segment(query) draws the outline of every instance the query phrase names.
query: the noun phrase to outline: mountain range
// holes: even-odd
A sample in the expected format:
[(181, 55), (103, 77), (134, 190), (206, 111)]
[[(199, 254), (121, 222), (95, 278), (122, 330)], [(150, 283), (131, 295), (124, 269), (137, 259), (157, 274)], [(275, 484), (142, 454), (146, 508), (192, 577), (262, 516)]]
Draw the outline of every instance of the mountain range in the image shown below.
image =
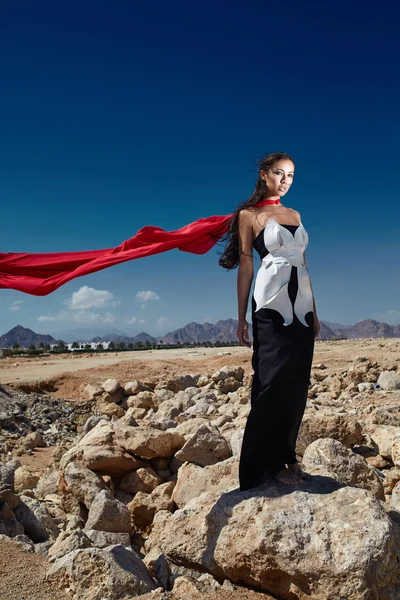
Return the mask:
[(16, 343), (22, 348), (28, 348), (33, 344), (37, 346), (42, 343), (45, 345), (57, 344), (57, 340), (52, 337), (53, 336), (38, 334), (29, 329), (18, 325), (5, 334), (0, 337), (0, 348), (12, 348)]
[[(94, 335), (96, 330), (88, 329), (79, 329), (73, 330), (73, 336), (70, 331), (68, 335), (61, 337), (58, 332), (56, 340), (54, 336), (35, 333), (30, 329), (18, 325), (0, 337), (0, 348), (10, 348), (17, 344), (22, 348), (29, 348), (32, 344), (36, 346), (40, 344), (56, 344), (61, 341), (98, 342), (130, 343), (134, 344), (147, 342), (159, 344), (196, 343), (209, 342), (213, 343), (237, 341), (236, 335), (237, 321), (231, 318), (211, 323), (190, 323), (183, 327), (159, 337), (154, 337), (145, 332), (132, 336), (126, 335), (123, 331), (113, 330), (100, 331), (104, 335)], [(345, 338), (350, 339), (386, 337), (391, 338), (400, 337), (400, 325), (390, 325), (370, 319), (348, 326), (321, 320), (321, 339)], [(253, 334), (249, 323), (249, 336)]]

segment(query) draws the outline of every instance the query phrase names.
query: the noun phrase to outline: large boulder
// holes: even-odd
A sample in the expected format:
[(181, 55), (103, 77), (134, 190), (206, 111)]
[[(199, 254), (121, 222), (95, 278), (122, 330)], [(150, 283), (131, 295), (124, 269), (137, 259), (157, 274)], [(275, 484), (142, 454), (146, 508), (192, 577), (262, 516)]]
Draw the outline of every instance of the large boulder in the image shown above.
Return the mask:
[(137, 395), (129, 396), (126, 401), (126, 406), (131, 407), (149, 409), (155, 409), (154, 396), (154, 392), (150, 391), (141, 391)]
[(133, 380), (135, 381), (130, 381), (125, 384), (124, 389), (125, 393), (129, 396), (138, 394), (145, 391), (150, 391), (150, 388), (140, 381), (138, 380)]
[(308, 446), (304, 454), (302, 463), (305, 471), (310, 474), (330, 477), (338, 481), (347, 485), (352, 485), (370, 490), (381, 500), (385, 500), (383, 486), (380, 478), (375, 469), (367, 463), (365, 459), (347, 448), (337, 440), (327, 438), (317, 440)]
[(188, 439), (180, 451), (175, 454), (176, 458), (180, 460), (194, 463), (203, 466), (214, 464), (231, 456), (231, 450), (225, 438), (215, 429), (207, 425), (203, 425)]
[(102, 531), (91, 529), (85, 529), (84, 532), (90, 541), (92, 546), (100, 548), (104, 548), (111, 545), (116, 545), (120, 544), (124, 546), (131, 547), (130, 534), (127, 532), (118, 532)]
[(155, 514), (160, 511), (167, 511), (172, 512), (175, 507), (175, 503), (171, 498), (171, 494), (174, 486), (174, 482), (168, 482), (158, 486), (150, 495), (142, 492), (138, 492), (133, 499), (127, 506), (131, 514), (133, 525), (141, 529), (145, 529), (153, 520)]
[(197, 384), (194, 379), (191, 375), (187, 374), (188, 375), (178, 375), (171, 378), (167, 381), (166, 385), (168, 389), (176, 393), (177, 392), (185, 390), (186, 388), (193, 387)]
[(298, 454), (303, 455), (306, 447), (314, 441), (321, 438), (333, 438), (350, 448), (362, 442), (363, 436), (361, 425), (353, 418), (342, 415), (334, 415), (334, 416), (306, 414), (303, 418), (297, 439), (296, 450)]
[(107, 416), (111, 418), (122, 418), (126, 414), (124, 409), (120, 405), (107, 401), (101, 401), (97, 403), (97, 404), (94, 410), (98, 413)]
[[(107, 445), (113, 445), (115, 436), (113, 425), (113, 423), (103, 418), (98, 417), (91, 417), (91, 419), (98, 419), (98, 422), (85, 433), (85, 435), (81, 436), (78, 443), (80, 445), (98, 446)], [(90, 426), (89, 418), (87, 424), (85, 422), (85, 428), (86, 425)]]
[(16, 469), (14, 475), (14, 491), (19, 492), (29, 489), (34, 489), (41, 477), (41, 471), (34, 467), (30, 467), (23, 465)]
[(380, 375), (377, 382), (380, 387), (384, 390), (393, 390), (400, 389), (400, 376), (397, 372), (391, 371), (383, 371)]
[(71, 552), (56, 561), (47, 573), (46, 579), (55, 583), (59, 588), (64, 589), (68, 588), (70, 593), (81, 600), (127, 600), (155, 589), (156, 585), (147, 568), (137, 554), (131, 549), (119, 544), (120, 545), (111, 545), (103, 549), (96, 548), (78, 549)]
[(91, 504), (85, 529), (92, 530), (106, 531), (114, 533), (131, 533), (132, 529), (130, 515), (128, 508), (121, 502), (113, 497), (108, 490), (102, 490), (97, 495)]
[(338, 487), (337, 483), (321, 476), (301, 483), (301, 489), (268, 483), (247, 492), (236, 490), (225, 493), (205, 493), (189, 502), (186, 506), (165, 518), (163, 513), (154, 521), (152, 533), (146, 543), (146, 550), (158, 546), (169, 561), (185, 567), (208, 572), (218, 579), (227, 579), (266, 591), (283, 600), (329, 600), (342, 598), (348, 600), (394, 600), (400, 595), (400, 571), (398, 565), (398, 551), (400, 540), (400, 531), (388, 516), (382, 503), (366, 490), (354, 487)]
[(74, 531), (62, 531), (57, 538), (55, 542), (48, 551), (48, 559), (51, 563), (72, 551), (79, 549), (88, 548), (92, 546), (91, 541), (83, 530), (78, 529)]
[(226, 365), (219, 369), (219, 370), (212, 374), (211, 379), (215, 382), (224, 381), (229, 378), (233, 378), (238, 381), (242, 381), (244, 373), (244, 369), (241, 367), (230, 367)]
[(41, 434), (37, 431), (33, 431), (33, 432), (28, 433), (25, 437), (23, 441), (23, 445), (27, 448), (32, 450), (38, 447), (46, 447), (46, 444)]
[(115, 379), (112, 378), (105, 380), (102, 384), (103, 389), (106, 393), (111, 394), (116, 393), (114, 392), (118, 391), (121, 387), (120, 383)]
[(56, 539), (59, 535), (60, 531), (55, 521), (44, 504), (40, 503), (37, 499), (27, 496), (21, 495), (19, 504), (14, 510), (15, 515), (19, 522), (23, 525), (25, 534), (34, 542), (38, 543), (46, 541), (52, 538)]
[(226, 492), (238, 487), (238, 457), (232, 457), (221, 462), (203, 468), (194, 464), (186, 463), (179, 469), (177, 482), (172, 495), (172, 499), (180, 509), (191, 500), (206, 492)]
[(113, 476), (122, 476), (131, 471), (141, 466), (142, 462), (141, 460), (131, 455), (118, 446), (84, 446), (81, 459), (83, 463), (88, 469)]
[(81, 397), (88, 400), (93, 400), (97, 397), (101, 396), (104, 392), (103, 387), (99, 384), (95, 383), (91, 383), (89, 384), (82, 384), (79, 389), (81, 394)]
[(175, 429), (175, 433), (176, 433), (182, 436), (187, 440), (195, 433), (199, 430), (201, 426), (209, 424), (209, 420), (203, 417), (194, 417), (190, 419), (179, 424)]
[(146, 467), (131, 472), (125, 475), (121, 481), (119, 487), (120, 490), (134, 494), (140, 491), (147, 494), (152, 492), (158, 485), (162, 483), (162, 479), (157, 474), (151, 467)]
[(77, 500), (89, 508), (99, 491), (106, 488), (104, 480), (98, 475), (89, 469), (85, 467), (80, 463), (70, 462), (67, 466), (64, 471), (60, 473), (59, 482), (59, 489), (60, 493), (70, 492)]
[(57, 494), (58, 490), (58, 485), (59, 473), (57, 469), (51, 470), (51, 468), (46, 472), (44, 473), (38, 482), (36, 486), (35, 493), (36, 498), (40, 499), (44, 499), (48, 495), (53, 494)]
[(145, 429), (138, 427), (132, 427), (115, 423), (116, 444), (127, 451), (132, 453), (142, 458), (149, 459), (157, 457), (170, 457), (185, 444), (185, 439), (181, 436), (173, 432), (156, 430), (157, 429)]
[(392, 460), (392, 454), (393, 446), (396, 440), (400, 439), (400, 427), (396, 426), (386, 425), (376, 426), (370, 434), (373, 441), (376, 445), (376, 447), (380, 455), (387, 459)]

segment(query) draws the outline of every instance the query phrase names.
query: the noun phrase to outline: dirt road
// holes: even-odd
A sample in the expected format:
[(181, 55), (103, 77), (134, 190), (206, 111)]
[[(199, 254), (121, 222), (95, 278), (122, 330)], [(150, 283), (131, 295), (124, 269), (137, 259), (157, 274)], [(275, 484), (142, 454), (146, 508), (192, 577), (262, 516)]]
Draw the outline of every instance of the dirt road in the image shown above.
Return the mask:
[(221, 350), (221, 348), (181, 349), (140, 351), (93, 354), (84, 355), (80, 354), (70, 354), (31, 358), (19, 357), (8, 357), (0, 360), (0, 383), (7, 384), (18, 382), (25, 382), (47, 380), (62, 374), (75, 372), (93, 368), (110, 366), (135, 361), (172, 359), (181, 358), (193, 359), (214, 356), (224, 356), (251, 353), (242, 347), (235, 346)]

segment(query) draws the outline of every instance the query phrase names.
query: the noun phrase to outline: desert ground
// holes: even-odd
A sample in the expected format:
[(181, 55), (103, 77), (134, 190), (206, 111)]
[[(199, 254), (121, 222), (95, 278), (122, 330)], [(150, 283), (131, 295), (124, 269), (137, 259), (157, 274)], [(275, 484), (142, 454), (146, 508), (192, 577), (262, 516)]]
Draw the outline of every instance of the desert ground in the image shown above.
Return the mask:
[[(251, 372), (251, 349), (239, 346), (223, 348), (180, 349), (106, 353), (85, 355), (60, 355), (34, 358), (8, 357), (0, 361), (0, 384), (29, 388), (29, 384), (33, 385), (50, 383), (48, 393), (55, 397), (62, 398), (79, 399), (80, 395), (79, 388), (82, 383), (96, 382), (111, 377), (124, 381), (162, 376), (172, 376), (184, 373), (208, 372), (211, 368), (215, 370), (225, 365), (241, 365), (246, 372)], [(343, 369), (358, 356), (364, 356), (372, 360), (391, 364), (400, 361), (400, 340), (396, 338), (378, 338), (376, 339), (321, 341), (316, 342), (315, 347), (313, 365), (324, 363), (333, 370)]]
[[(167, 350), (157, 350), (137, 352), (120, 352), (99, 354), (46, 356), (37, 358), (9, 357), (0, 360), (0, 383), (25, 392), (42, 390), (53, 398), (73, 400), (78, 403), (82, 398), (82, 384), (100, 383), (109, 378), (114, 378), (123, 383), (133, 380), (159, 379), (187, 373), (210, 373), (226, 365), (243, 367), (245, 373), (251, 373), (251, 350), (243, 347)], [(7, 573), (0, 585), (0, 600), (62, 600), (69, 597), (60, 591), (55, 591), (43, 580), (48, 565), (46, 559), (33, 553), (25, 552), (10, 542), (0, 540), (0, 572)], [(313, 367), (322, 364), (335, 371), (345, 369), (358, 357), (366, 357), (371, 361), (378, 361), (385, 369), (400, 363), (400, 339), (393, 338), (358, 340), (316, 341)], [(35, 448), (33, 452), (16, 456), (22, 464), (44, 470), (51, 462), (54, 447)], [(260, 592), (222, 590), (209, 595), (217, 600), (257, 600), (273, 598)], [(146, 594), (146, 598), (179, 600), (169, 592)], [(184, 600), (193, 600), (189, 596)]]

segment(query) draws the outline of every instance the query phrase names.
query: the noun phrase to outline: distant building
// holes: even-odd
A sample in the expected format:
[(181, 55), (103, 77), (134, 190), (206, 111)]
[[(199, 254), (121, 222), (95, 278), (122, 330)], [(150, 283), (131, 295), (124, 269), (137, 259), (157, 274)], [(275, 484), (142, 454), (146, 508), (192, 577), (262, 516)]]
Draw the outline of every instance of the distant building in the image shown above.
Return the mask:
[(1, 349), (0, 347), (0, 358), (3, 358), (8, 356), (12, 356), (12, 350), (10, 349)]
[(79, 346), (78, 348), (74, 347), (72, 347), (74, 343), (69, 343), (66, 345), (68, 349), (68, 350), (72, 351), (79, 350), (85, 350), (89, 346), (91, 350), (96, 350), (100, 348), (98, 347), (101, 347), (105, 350), (107, 350), (109, 346), (110, 342), (76, 342), (80, 345)]

